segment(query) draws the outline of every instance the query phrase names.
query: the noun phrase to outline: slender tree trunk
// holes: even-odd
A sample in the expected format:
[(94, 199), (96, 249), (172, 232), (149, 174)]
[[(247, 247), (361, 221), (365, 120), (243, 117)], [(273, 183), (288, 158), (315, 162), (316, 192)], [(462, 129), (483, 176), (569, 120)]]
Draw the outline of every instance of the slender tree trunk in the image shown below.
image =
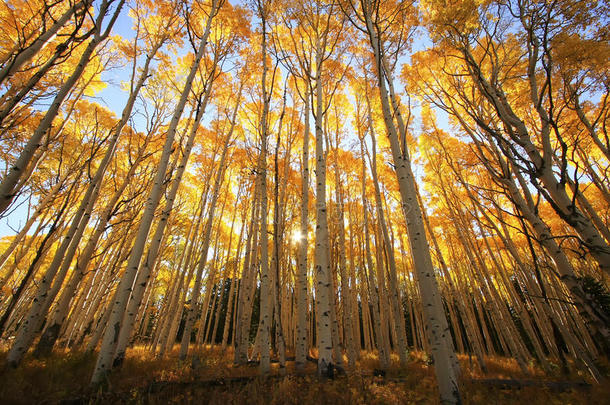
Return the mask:
[(160, 200), (167, 169), (177, 128), (189, 95), (200, 62), (202, 58), (211, 29), (212, 20), (216, 14), (220, 5), (218, 0), (213, 0), (212, 6), (200, 44), (194, 59), (168, 129), (161, 157), (154, 180), (153, 187), (148, 197), (145, 211), (141, 220), (136, 239), (124, 274), (117, 288), (119, 293), (113, 302), (112, 311), (102, 344), (91, 382), (92, 386), (102, 382), (111, 368), (122, 320), (131, 292), (131, 287), (135, 278), (148, 236), (156, 208)]
[(375, 267), (372, 260), (370, 244), (370, 234), (368, 216), (368, 205), (366, 197), (366, 177), (364, 143), (364, 138), (360, 137), (362, 161), (361, 181), (362, 195), (362, 202), (364, 222), (364, 243), (365, 247), (366, 267), (363, 262), (363, 269), (368, 270), (368, 292), (373, 310), (373, 315), (374, 329), (372, 327), (371, 336), (375, 330), (375, 341), (379, 355), (380, 367), (384, 370), (388, 368), (390, 363), (390, 358), (389, 347), (386, 346), (386, 342), (383, 338), (382, 328), (383, 328), (381, 316), (381, 304), (375, 280)]
[(127, 306), (126, 311), (116, 345), (114, 357), (114, 365), (121, 365), (125, 356), (125, 352), (135, 325), (135, 318), (143, 297), (144, 292), (150, 281), (153, 265), (156, 261), (167, 224), (169, 220), (176, 196), (191, 153), (199, 125), (206, 108), (211, 93), (212, 83), (211, 78), (205, 87), (203, 99), (197, 106), (197, 111), (179, 164), (171, 184), (170, 190), (166, 197), (166, 202), (160, 217), (153, 237), (145, 259), (140, 265), (135, 283), (132, 288), (131, 297)]
[(326, 155), (324, 151), (323, 114), (323, 92), (321, 72), (322, 60), (322, 51), (319, 38), (316, 47), (316, 85), (315, 89), (316, 103), (315, 125), (316, 145), (316, 222), (315, 245), (315, 260), (314, 264), (316, 277), (316, 327), (318, 354), (318, 374), (322, 376), (333, 375), (332, 350), (333, 346), (331, 326), (331, 276), (328, 227), (326, 197)]
[(256, 259), (258, 247), (258, 238), (260, 223), (260, 217), (258, 213), (260, 209), (258, 188), (259, 189), (260, 183), (257, 175), (255, 182), (252, 198), (251, 218), (249, 228), (248, 238), (246, 244), (246, 251), (239, 288), (238, 301), (238, 306), (235, 342), (235, 355), (234, 362), (238, 364), (245, 364), (248, 359), (248, 345), (249, 339), (252, 308), (252, 300), (255, 289), (256, 271)]
[(27, 270), (19, 286), (12, 295), (9, 303), (0, 321), (0, 337), (6, 329), (9, 320), (13, 313), (15, 306), (21, 298), (30, 280), (33, 276), (39, 264), (45, 253), (48, 244), (59, 228), (59, 224), (63, 219), (63, 214), (70, 200), (70, 193), (68, 193), (64, 202), (49, 230), (39, 245), (35, 256)]
[(376, 149), (376, 142), (369, 105), (369, 120), (370, 134), (372, 142), (372, 156), (369, 157), (373, 179), (373, 183), (375, 191), (376, 209), (378, 219), (382, 233), (385, 248), (384, 251), (387, 262), (389, 266), (388, 278), (390, 301), (397, 339), (397, 344), (401, 366), (406, 367), (408, 359), (408, 351), (406, 339), (406, 331), (403, 312), (400, 303), (400, 298), (398, 290), (397, 269), (392, 241), (390, 239), (381, 200), (381, 193), (377, 176)]
[(260, 181), (260, 187), (259, 191), (261, 204), (260, 213), (260, 261), (261, 265), (260, 282), (260, 312), (258, 331), (260, 359), (259, 370), (261, 375), (267, 375), (270, 370), (270, 332), (272, 320), (272, 294), (271, 277), (269, 267), (268, 242), (268, 208), (267, 185), (267, 146), (269, 126), (268, 122), (269, 106), (272, 91), (267, 90), (267, 74), (268, 68), (267, 63), (266, 12), (260, 8), (259, 13), (262, 20), (262, 57), (263, 69), (261, 82), (263, 101), (263, 108), (259, 130), (262, 140), (258, 168), (258, 174)]
[[(423, 310), (430, 339), (430, 343), (441, 400), (445, 404), (456, 404), (461, 403), (454, 364), (455, 360), (455, 354), (448, 343), (450, 334), (441, 301), (422, 218), (421, 209), (417, 202), (414, 177), (407, 148), (401, 149), (386, 86), (386, 76), (383, 68), (381, 42), (369, 14), (365, 16), (368, 34), (375, 58), (379, 92), (385, 126), (387, 130), (401, 197), (402, 209), (407, 222), (407, 227), (415, 269), (418, 274)], [(404, 125), (400, 124), (401, 130), (405, 130)]]
[(307, 259), (308, 241), (308, 219), (309, 213), (308, 209), (309, 197), (309, 148), (310, 106), (309, 86), (307, 84), (305, 94), (303, 145), (301, 168), (302, 173), (301, 186), (301, 218), (298, 245), (298, 251), (296, 283), (296, 335), (295, 362), (297, 370), (301, 371), (305, 368), (306, 358), (308, 350), (308, 343), (307, 339), (308, 333), (308, 309), (307, 302), (308, 290), (307, 273), (308, 263)]

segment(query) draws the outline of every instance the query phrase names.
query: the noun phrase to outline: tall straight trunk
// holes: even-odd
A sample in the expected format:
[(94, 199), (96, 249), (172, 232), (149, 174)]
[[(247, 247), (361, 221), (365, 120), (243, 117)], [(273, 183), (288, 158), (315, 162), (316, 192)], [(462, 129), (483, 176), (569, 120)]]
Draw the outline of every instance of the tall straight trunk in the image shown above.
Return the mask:
[(388, 356), (388, 361), (392, 361), (390, 359), (392, 346), (390, 342), (390, 335), (391, 333), (389, 325), (391, 318), (391, 311), (388, 305), (388, 294), (386, 286), (385, 268), (386, 262), (384, 255), (384, 244), (381, 235), (380, 222), (376, 220), (372, 234), (374, 238), (375, 256), (375, 272), (380, 316), (381, 328), (378, 332), (382, 340)]
[(176, 341), (178, 330), (184, 311), (184, 305), (183, 303), (186, 299), (187, 291), (194, 274), (195, 266), (189, 266), (188, 273), (185, 278), (183, 274), (177, 287), (176, 295), (174, 299), (174, 303), (169, 308), (167, 325), (164, 333), (160, 337), (160, 342), (159, 357), (163, 357), (165, 353), (170, 351)]
[(7, 357), (7, 361), (11, 366), (15, 367), (19, 364), (41, 328), (48, 310), (60, 289), (86, 227), (100, 191), (101, 185), (105, 171), (113, 155), (119, 136), (119, 131), (113, 135), (107, 150), (76, 211), (72, 219), (71, 224), (55, 254), (51, 263), (39, 283), (36, 296), (25, 320), (21, 323), (16, 337)]
[[(364, 278), (360, 283), (361, 288), (360, 289), (362, 317), (362, 324), (364, 345), (363, 346), (364, 350), (369, 351), (373, 351), (374, 347), (372, 332), (372, 323), (370, 311), (369, 295), (364, 287), (366, 283), (365, 278), (367, 277), (363, 275), (362, 277)], [(364, 269), (365, 267), (364, 263), (362, 263), (361, 269)]]
[(349, 246), (350, 268), (348, 278), (348, 288), (351, 298), (351, 312), (350, 314), (352, 326), (352, 336), (355, 353), (354, 363), (360, 356), (360, 350), (362, 349), (361, 338), (361, 333), (360, 314), (358, 298), (357, 277), (356, 275), (357, 265), (356, 257), (357, 253), (354, 246), (357, 241), (353, 225), (355, 220), (351, 209), (348, 209), (348, 216)]
[(317, 68), (315, 82), (316, 109), (315, 118), (315, 129), (316, 145), (315, 149), (316, 159), (316, 221), (315, 244), (315, 260), (314, 264), (316, 279), (316, 325), (318, 356), (318, 374), (323, 376), (332, 375), (332, 350), (333, 346), (331, 326), (331, 295), (332, 291), (329, 244), (326, 196), (326, 155), (324, 149), (323, 117), (324, 113), (322, 79), (321, 75), (322, 59), (322, 51), (319, 38), (316, 47), (316, 64)]
[[(457, 404), (461, 402), (454, 363), (456, 363), (452, 345), (448, 344), (450, 334), (441, 300), (422, 218), (421, 209), (416, 198), (415, 180), (411, 167), (410, 158), (405, 144), (402, 149), (394, 119), (394, 113), (399, 119), (399, 109), (393, 110), (390, 106), (386, 82), (389, 72), (384, 72), (381, 44), (378, 34), (370, 13), (365, 13), (365, 21), (376, 64), (377, 81), (385, 126), (387, 130), (401, 197), (401, 207), (407, 223), (407, 228), (413, 260), (418, 277), (423, 309), (430, 340), (430, 345), (435, 366), (435, 372), (439, 389), (441, 403), (448, 404)], [(403, 124), (399, 122), (401, 131), (406, 130)]]
[(258, 188), (260, 183), (257, 175), (255, 181), (252, 200), (251, 217), (248, 235), (246, 243), (246, 250), (239, 287), (235, 343), (234, 362), (237, 364), (245, 364), (248, 359), (248, 347), (253, 300), (253, 296), (255, 288), (256, 272), (256, 262), (258, 246), (258, 238), (260, 223), (260, 217), (258, 213), (260, 209)]
[(268, 249), (267, 222), (268, 209), (267, 204), (266, 163), (266, 141), (264, 138), (260, 161), (260, 195), (261, 206), (260, 213), (261, 217), (260, 222), (260, 266), (261, 270), (260, 285), (261, 290), (260, 297), (260, 314), (258, 331), (259, 341), (260, 362), (259, 369), (262, 376), (270, 372), (270, 332), (272, 320), (271, 283), (270, 277)]
[[(234, 267), (232, 275), (228, 302), (223, 330), (223, 334), (221, 348), (225, 349), (228, 343), (230, 326), (233, 325), (233, 330), (235, 330), (235, 322), (232, 322), (233, 314), (237, 312), (236, 309), (237, 304), (236, 300), (237, 284), (237, 272), (240, 261), (239, 260), (241, 253), (242, 244), (243, 240), (246, 220), (244, 220), (241, 224), (238, 242), (235, 255)], [(239, 199), (239, 191), (236, 200), (237, 202)]]
[[(353, 317), (353, 311), (352, 292), (350, 288), (349, 277), (350, 270), (347, 265), (347, 256), (345, 243), (345, 221), (343, 192), (340, 181), (338, 155), (335, 155), (334, 169), (336, 204), (336, 212), (338, 224), (338, 242), (339, 258), (338, 262), (341, 290), (341, 302), (343, 307), (344, 341), (346, 345), (348, 361), (350, 367), (354, 366), (357, 358), (357, 354), (356, 343), (354, 333), (354, 321), (358, 319)], [(337, 120), (335, 151), (339, 150), (338, 127), (339, 124)]]
[(331, 267), (330, 310), (331, 334), (333, 346), (332, 350), (333, 354), (334, 365), (340, 369), (343, 369), (343, 352), (342, 354), (343, 340), (339, 330), (341, 330), (340, 317), (337, 316), (338, 310), (337, 282), (337, 275), (336, 268), (333, 264)]
[(140, 265), (135, 282), (132, 289), (131, 295), (121, 327), (116, 345), (114, 357), (114, 365), (121, 365), (125, 356), (125, 352), (134, 328), (136, 315), (142, 300), (144, 292), (150, 281), (153, 265), (156, 261), (164, 234), (171, 214), (176, 196), (192, 150), (199, 125), (206, 108), (211, 93), (212, 83), (212, 78), (206, 84), (202, 101), (197, 104), (197, 111), (186, 142), (182, 156), (176, 172), (172, 181), (170, 189), (166, 196), (166, 201), (160, 217), (145, 259)]
[(224, 278), (221, 274), (220, 280), (217, 284), (213, 286), (212, 293), (213, 297), (212, 302), (207, 312), (208, 317), (204, 317), (203, 314), (206, 309), (202, 309), (202, 314), (201, 321), (206, 320), (206, 328), (200, 328), (200, 331), (205, 331), (205, 333), (198, 333), (197, 344), (199, 346), (209, 343), (210, 345), (214, 345), (214, 331), (217, 326), (223, 299), (224, 297), (224, 288), (223, 284)]
[(206, 191), (205, 188), (202, 192), (195, 210), (194, 214), (197, 219), (189, 224), (185, 239), (184, 246), (177, 265), (172, 270), (172, 276), (166, 288), (161, 305), (161, 309), (157, 315), (157, 319), (148, 347), (152, 353), (156, 353), (156, 349), (163, 332), (167, 330), (167, 326), (171, 321), (169, 320), (175, 316), (175, 311), (170, 311), (174, 304), (175, 300), (180, 293), (185, 274), (189, 265), (194, 244), (195, 244), (200, 225), (203, 197)]
[(373, 320), (374, 326), (373, 330), (377, 332), (374, 333), (376, 346), (378, 351), (380, 364), (381, 369), (388, 369), (390, 362), (390, 354), (382, 333), (383, 328), (380, 308), (380, 301), (375, 278), (375, 267), (373, 264), (370, 245), (370, 235), (368, 215), (368, 205), (366, 197), (366, 174), (365, 163), (364, 138), (360, 137), (360, 141), (362, 160), (361, 180), (363, 216), (364, 228), (364, 238), (366, 265), (363, 262), (363, 268), (367, 274), (368, 292), (373, 310)]
[(406, 331), (405, 322), (398, 289), (397, 269), (393, 245), (389, 235), (382, 204), (381, 198), (381, 194), (377, 172), (377, 167), (376, 156), (377, 156), (375, 135), (371, 117), (370, 106), (367, 99), (370, 133), (372, 144), (372, 154), (369, 158), (375, 193), (376, 207), (377, 216), (382, 233), (385, 248), (384, 253), (388, 264), (389, 270), (388, 275), (389, 295), (396, 335), (397, 335), (397, 344), (401, 366), (406, 367), (408, 359), (408, 351), (406, 339)]
[[(211, 332), (213, 327), (212, 321), (219, 319), (214, 314), (214, 308), (220, 309), (215, 306), (218, 298), (219, 290), (222, 286), (221, 283), (225, 276), (221, 273), (217, 283), (217, 273), (220, 267), (220, 240), (222, 221), (228, 198), (224, 198), (222, 204), (216, 227), (216, 231), (214, 234), (216, 238), (212, 258), (210, 265), (210, 269), (207, 276), (204, 298), (201, 307), (200, 323), (197, 331), (196, 340), (197, 347), (211, 340)], [(210, 299), (212, 302), (210, 306)]]
[[(452, 281), (450, 272), (444, 259), (437, 240), (432, 228), (425, 210), (422, 210), (422, 217), (429, 236), (432, 241), (437, 257), (437, 259), (449, 284), (450, 289), (454, 291), (453, 283)], [(480, 342), (473, 345), (476, 356), (481, 369), (485, 373), (487, 373), (487, 367), (482, 352)], [(463, 344), (458, 322), (454, 322), (458, 343), (458, 347), (462, 347)], [(455, 297), (455, 300), (461, 308), (460, 313), (464, 316), (464, 300), (460, 297)], [(417, 199), (420, 206), (423, 207), (423, 202), (418, 188), (416, 186)], [(475, 334), (467, 331), (471, 328), (469, 323), (465, 328), (468, 336), (472, 337)], [(452, 306), (450, 302), (448, 306)]]
[(307, 300), (308, 290), (307, 273), (308, 263), (307, 259), (308, 241), (308, 219), (309, 213), (308, 209), (309, 197), (309, 148), (310, 114), (310, 100), (309, 85), (306, 85), (305, 95), (303, 144), (301, 168), (302, 173), (301, 184), (301, 208), (300, 213), (301, 217), (298, 244), (298, 252), (296, 282), (296, 332), (295, 365), (297, 370), (301, 371), (305, 368), (306, 358), (308, 350), (308, 312)]
[(204, 33), (186, 79), (185, 85), (178, 102), (168, 129), (165, 142), (155, 176), (152, 190), (148, 197), (145, 210), (142, 217), (134, 245), (129, 258), (125, 272), (117, 288), (119, 293), (113, 303), (111, 315), (102, 341), (102, 345), (92, 377), (91, 384), (96, 385), (102, 382), (111, 368), (122, 320), (131, 292), (131, 288), (137, 272), (152, 223), (156, 209), (161, 198), (163, 186), (177, 128), (193, 84), (194, 79), (204, 52), (211, 29), (211, 23), (218, 10), (222, 0), (213, 0), (210, 13), (207, 20)]
[[(175, 342), (177, 328), (182, 316), (184, 307), (182, 297), (183, 293), (186, 300), (186, 293), (194, 272), (196, 266), (192, 261), (198, 246), (201, 233), (200, 230), (201, 223), (204, 216), (204, 211), (210, 192), (210, 185), (202, 190), (200, 198), (197, 219), (191, 234), (190, 243), (186, 251), (184, 262), (180, 265), (185, 267), (183, 268), (179, 280), (176, 284), (175, 289), (162, 319), (164, 320), (153, 345), (153, 352), (158, 344), (160, 348), (158, 356), (163, 357), (168, 347)], [(202, 184), (208, 184), (213, 172), (209, 170)]]
[(269, 266), (268, 243), (268, 215), (267, 178), (267, 147), (269, 127), (268, 118), (272, 91), (267, 90), (267, 41), (266, 12), (262, 10), (262, 5), (259, 12), (262, 22), (262, 61), (263, 67), (261, 80), (263, 103), (263, 108), (259, 130), (261, 138), (261, 150), (259, 158), (258, 171), (260, 182), (260, 187), (259, 191), (261, 204), (260, 217), (260, 312), (258, 331), (260, 359), (259, 370), (262, 376), (268, 374), (270, 370), (270, 333), (272, 320), (271, 283), (271, 278)]
[[(286, 346), (284, 334), (284, 328), (282, 316), (281, 269), (281, 247), (283, 240), (283, 221), (285, 209), (284, 192), (284, 187), (280, 190), (279, 157), (279, 152), (281, 141), (282, 124), (285, 115), (286, 105), (286, 94), (287, 86), (285, 86), (283, 95), (282, 110), (278, 122), (274, 158), (274, 210), (272, 227), (273, 231), (273, 250), (271, 258), (271, 274), (273, 299), (275, 331), (275, 343), (277, 352), (279, 359), (280, 372), (285, 374), (286, 350)], [(289, 157), (289, 152), (287, 147), (285, 158), (287, 161)], [(288, 163), (285, 162), (284, 168), (287, 169)], [(286, 176), (286, 169), (284, 171), (284, 180)]]

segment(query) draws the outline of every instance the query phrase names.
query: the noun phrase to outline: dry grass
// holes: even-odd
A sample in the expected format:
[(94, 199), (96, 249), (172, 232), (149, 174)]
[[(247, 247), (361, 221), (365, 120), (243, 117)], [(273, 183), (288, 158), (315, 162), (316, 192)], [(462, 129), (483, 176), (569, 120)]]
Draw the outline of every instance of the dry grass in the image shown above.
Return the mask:
[[(373, 371), (379, 365), (375, 353), (362, 352), (360, 361), (343, 376), (339, 376), (333, 380), (320, 380), (315, 375), (316, 365), (309, 362), (303, 375), (296, 375), (292, 361), (287, 364), (287, 376), (280, 376), (278, 364), (272, 364), (272, 370), (268, 378), (257, 378), (257, 365), (235, 367), (232, 363), (232, 351), (209, 347), (192, 351), (199, 361), (181, 362), (177, 360), (177, 348), (164, 359), (155, 358), (141, 346), (130, 350), (122, 368), (111, 375), (105, 392), (93, 392), (87, 387), (96, 355), (79, 352), (56, 352), (49, 358), (38, 360), (28, 357), (18, 369), (3, 369), (0, 378), (0, 404), (61, 403), (137, 403), (164, 404), (171, 403), (254, 404), (436, 404), (438, 395), (433, 370), (427, 363), (427, 359), (422, 353), (412, 353), (410, 362), (406, 368), (400, 368), (397, 356), (392, 356), (392, 364), (385, 378), (371, 376)], [(502, 389), (476, 381), (482, 378), (523, 379), (540, 381), (559, 380), (583, 381), (586, 377), (578, 374), (546, 376), (533, 364), (525, 375), (513, 360), (504, 358), (486, 358), (489, 374), (483, 375), (474, 361), (463, 355), (460, 359), (462, 370), (461, 392), (465, 404), (523, 404), (532, 405), (571, 404), (607, 404), (610, 397), (610, 387), (606, 384), (594, 385), (589, 388), (558, 392), (542, 386), (534, 386), (517, 389)], [(4, 364), (5, 350), (0, 355), (0, 364)]]

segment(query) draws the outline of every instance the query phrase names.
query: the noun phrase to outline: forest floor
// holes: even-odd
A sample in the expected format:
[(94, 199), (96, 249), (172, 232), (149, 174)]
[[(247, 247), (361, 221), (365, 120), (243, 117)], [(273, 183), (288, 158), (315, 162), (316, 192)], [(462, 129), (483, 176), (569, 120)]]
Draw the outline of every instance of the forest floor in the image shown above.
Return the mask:
[[(302, 375), (296, 375), (293, 362), (287, 362), (286, 375), (281, 376), (278, 363), (272, 363), (272, 371), (266, 379), (257, 377), (258, 369), (256, 365), (234, 366), (232, 362), (232, 349), (202, 348), (187, 362), (177, 360), (177, 349), (164, 359), (155, 358), (143, 348), (138, 347), (129, 351), (122, 368), (113, 372), (104, 391), (92, 391), (88, 385), (95, 361), (95, 354), (80, 352), (57, 352), (41, 361), (28, 356), (20, 368), (14, 369), (0, 368), (0, 404), (64, 404), (135, 403), (165, 404), (169, 403), (236, 404), (438, 404), (433, 368), (428, 366), (422, 353), (412, 353), (407, 368), (399, 368), (397, 357), (393, 357), (391, 367), (383, 377), (374, 375), (377, 362), (375, 355), (364, 351), (355, 369), (331, 379), (320, 379), (315, 376), (316, 364), (310, 361)], [(556, 375), (546, 375), (532, 364), (526, 374), (521, 371), (514, 360), (500, 357), (487, 358), (488, 374), (482, 374), (473, 357), (461, 356), (462, 377), (460, 382), (462, 398), (465, 404), (545, 404), (610, 404), (610, 384), (591, 384), (584, 373), (575, 371), (567, 375), (562, 373), (558, 366)], [(5, 364), (6, 350), (0, 350), (0, 366)]]

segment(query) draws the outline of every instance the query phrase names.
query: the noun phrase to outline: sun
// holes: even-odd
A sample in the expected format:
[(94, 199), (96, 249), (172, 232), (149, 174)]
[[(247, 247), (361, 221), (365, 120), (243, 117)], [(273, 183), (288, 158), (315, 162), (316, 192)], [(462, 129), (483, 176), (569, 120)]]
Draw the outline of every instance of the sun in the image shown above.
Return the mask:
[(294, 243), (298, 243), (303, 239), (303, 235), (300, 230), (296, 230), (292, 233), (291, 238)]

